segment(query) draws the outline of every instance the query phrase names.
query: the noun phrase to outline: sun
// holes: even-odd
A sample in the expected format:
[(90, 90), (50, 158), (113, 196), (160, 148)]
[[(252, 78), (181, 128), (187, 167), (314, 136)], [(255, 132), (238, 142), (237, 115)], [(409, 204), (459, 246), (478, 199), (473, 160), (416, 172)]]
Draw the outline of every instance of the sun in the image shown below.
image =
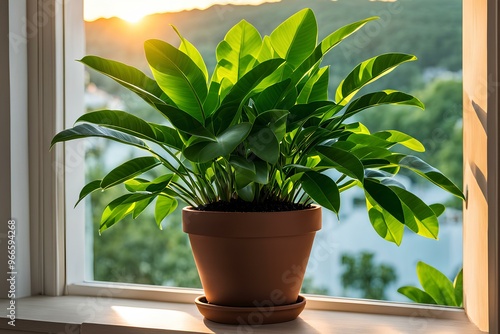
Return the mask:
[(118, 14), (117, 16), (122, 19), (130, 23), (134, 23), (133, 24), (140, 22), (144, 17), (146, 15), (138, 11), (128, 10)]

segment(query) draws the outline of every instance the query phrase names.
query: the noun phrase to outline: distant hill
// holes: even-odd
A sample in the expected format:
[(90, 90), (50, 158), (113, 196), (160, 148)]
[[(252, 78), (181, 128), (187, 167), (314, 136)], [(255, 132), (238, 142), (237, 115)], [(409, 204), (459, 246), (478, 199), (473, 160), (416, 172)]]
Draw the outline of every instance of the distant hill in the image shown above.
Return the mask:
[(415, 54), (420, 59), (414, 64), (408, 64), (391, 74), (391, 79), (380, 84), (406, 89), (419, 89), (423, 79), (424, 69), (437, 68), (453, 72), (461, 70), (461, 18), (462, 0), (399, 0), (395, 2), (389, 2), (362, 0), (286, 0), (276, 3), (268, 3), (257, 6), (217, 5), (205, 10), (196, 10), (173, 13), (156, 14), (147, 17), (137, 24), (131, 24), (118, 18), (104, 19), (86, 23), (87, 47), (87, 54), (94, 54), (128, 63), (148, 71), (143, 52), (143, 42), (150, 38), (160, 38), (177, 46), (178, 41), (174, 32), (169, 25), (173, 24), (196, 46), (204, 56), (210, 70), (216, 65), (214, 51), (217, 43), (223, 38), (226, 31), (241, 19), (245, 19), (253, 24), (264, 34), (268, 34), (284, 19), (304, 7), (312, 8), (317, 16), (320, 28), (320, 37), (345, 24), (370, 16), (381, 16), (380, 20), (371, 23), (361, 32), (342, 44), (328, 56), (325, 62), (333, 65), (333, 82), (339, 82), (355, 64), (374, 55), (387, 52), (405, 52)]

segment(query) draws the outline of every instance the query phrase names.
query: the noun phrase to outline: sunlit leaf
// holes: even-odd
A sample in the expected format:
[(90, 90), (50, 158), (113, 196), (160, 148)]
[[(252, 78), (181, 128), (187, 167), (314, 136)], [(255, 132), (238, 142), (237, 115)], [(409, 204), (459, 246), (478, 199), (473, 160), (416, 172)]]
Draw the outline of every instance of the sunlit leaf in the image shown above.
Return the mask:
[(137, 176), (142, 174), (151, 169), (161, 164), (159, 160), (153, 157), (138, 157), (130, 160), (122, 164), (114, 169), (105, 176), (102, 180), (101, 184), (101, 188), (106, 189), (122, 183)]
[(305, 192), (315, 201), (320, 205), (338, 214), (340, 207), (340, 194), (336, 183), (326, 175), (311, 171), (303, 174), (301, 178), (302, 186)]

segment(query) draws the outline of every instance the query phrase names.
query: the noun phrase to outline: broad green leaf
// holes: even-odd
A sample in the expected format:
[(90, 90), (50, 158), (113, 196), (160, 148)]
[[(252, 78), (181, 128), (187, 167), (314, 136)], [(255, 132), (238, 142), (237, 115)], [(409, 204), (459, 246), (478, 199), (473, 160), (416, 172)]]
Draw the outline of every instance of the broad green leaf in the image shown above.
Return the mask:
[(405, 213), (406, 224), (411, 230), (420, 235), (429, 238), (438, 239), (439, 227), (439, 223), (434, 211), (419, 198), (410, 192), (395, 186), (390, 186), (390, 187), (400, 199), (403, 204), (410, 212), (411, 218), (406, 219), (407, 215)]
[(203, 105), (207, 118), (208, 117), (214, 112), (219, 105), (221, 96), (220, 94), (221, 92), (221, 83), (220, 83), (216, 81), (211, 81), (207, 97)]
[(326, 175), (311, 171), (303, 174), (301, 180), (302, 187), (307, 194), (315, 201), (320, 205), (338, 214), (340, 207), (340, 195), (339, 190), (336, 183), (329, 177)]
[(220, 133), (228, 128), (236, 117), (239, 116), (242, 106), (247, 103), (253, 89), (264, 79), (272, 73), (283, 63), (284, 59), (271, 59), (260, 64), (244, 75), (231, 89), (222, 102), (218, 110), (211, 116), (216, 134)]
[(370, 134), (360, 133), (351, 133), (347, 139), (347, 141), (351, 142), (356, 144), (356, 149), (366, 146), (381, 148), (386, 149), (390, 148), (396, 144)]
[(278, 141), (282, 140), (286, 133), (286, 121), (289, 114), (288, 110), (273, 109), (262, 113), (257, 116), (253, 123), (254, 123), (252, 133), (259, 131), (264, 127), (268, 127), (272, 130)]
[(107, 205), (102, 214), (100, 224), (99, 233), (101, 233), (123, 219), (127, 216), (133, 213), (139, 203), (144, 200), (157, 195), (147, 194), (127, 194), (117, 198)]
[(172, 174), (165, 174), (151, 181), (145, 180), (146, 179), (137, 178), (131, 179), (124, 182), (126, 189), (131, 192), (145, 192), (145, 191), (153, 193), (165, 190), (165, 189), (170, 183), (175, 176)]
[(251, 123), (240, 123), (229, 128), (217, 137), (215, 141), (196, 141), (190, 144), (184, 149), (183, 153), (186, 158), (194, 162), (200, 163), (207, 162), (222, 156), (226, 156), (235, 150), (238, 145), (242, 143), (244, 139), (248, 136), (252, 127)]
[(417, 265), (417, 274), (420, 282), (424, 290), (435, 300), (437, 304), (451, 306), (457, 306), (455, 295), (455, 291), (452, 282), (442, 273), (433, 267), (423, 262), (419, 261)]
[(335, 106), (335, 103), (328, 101), (316, 101), (305, 104), (297, 104), (290, 108), (290, 114), (287, 120), (287, 131), (291, 131), (299, 126), (304, 122), (310, 118), (317, 116), (321, 116), (331, 108)]
[(240, 79), (251, 69), (255, 62), (262, 45), (262, 39), (257, 29), (244, 19), (230, 29), (221, 43), (217, 47), (216, 55), (218, 64), (217, 71), (217, 76), (219, 79), (226, 78), (235, 83)]
[(382, 131), (374, 133), (373, 132), (373, 136), (378, 137), (387, 141), (400, 144), (414, 151), (419, 152), (425, 152), (425, 148), (421, 142), (411, 136), (401, 132), (394, 130), (385, 130), (387, 131)]
[(349, 24), (338, 29), (326, 37), (322, 41), (307, 58), (300, 65), (297, 69), (295, 69), (291, 77), (293, 85), (297, 84), (303, 77), (307, 73), (319, 62), (320, 62), (324, 55), (326, 54), (346, 38), (358, 30), (370, 21), (377, 19), (377, 17), (371, 17), (366, 19)]
[(445, 211), (446, 207), (442, 204), (436, 203), (437, 204), (432, 204), (428, 206), (434, 211), (434, 212), (437, 217), (441, 216)]
[(297, 104), (301, 103), (303, 104), (316, 101), (323, 101), (328, 100), (329, 69), (329, 66), (322, 68), (314, 75), (309, 78), (302, 89), (297, 99)]
[(181, 131), (194, 136), (205, 138), (211, 140), (215, 139), (215, 136), (206, 128), (205, 128), (201, 122), (189, 114), (175, 107), (167, 105), (155, 105), (155, 108), (161, 112), (172, 124), (176, 128)]
[(178, 203), (176, 199), (175, 198), (167, 197), (169, 196), (159, 195), (156, 201), (155, 212), (155, 217), (156, 223), (160, 229), (161, 231), (162, 227), (161, 222), (177, 208)]
[(184, 144), (182, 139), (180, 136), (178, 131), (170, 127), (158, 124), (152, 123), (148, 123), (155, 132), (157, 140), (161, 143), (171, 147), (179, 151), (181, 150)]
[(157, 196), (150, 196), (150, 197), (136, 202), (135, 205), (134, 209), (132, 213), (132, 218), (135, 219), (147, 208), (156, 197)]
[(114, 169), (110, 172), (102, 179), (101, 186), (102, 189), (106, 189), (122, 183), (137, 176), (142, 174), (151, 169), (161, 164), (159, 160), (153, 157), (138, 157), (130, 160), (122, 164)]
[[(109, 77), (128, 89), (135, 93), (147, 102), (151, 104), (157, 103), (164, 104), (162, 103), (174, 104), (169, 98), (165, 99), (163, 92), (156, 82), (137, 69), (119, 62), (95, 56), (86, 56), (80, 60), (80, 62), (93, 69)], [(163, 94), (165, 101), (161, 98)]]
[(85, 122), (107, 127), (144, 139), (158, 141), (155, 131), (152, 128), (146, 121), (131, 114), (130, 113), (118, 110), (100, 110), (86, 113), (77, 119), (75, 123)]
[(364, 178), (364, 168), (360, 160), (354, 155), (348, 151), (343, 150), (334, 146), (326, 147), (328, 146), (318, 146), (316, 149), (322, 158), (322, 165), (327, 165), (334, 168), (347, 175), (362, 182), (363, 182)]
[(255, 158), (254, 162), (256, 171), (256, 177), (255, 181), (256, 183), (264, 185), (269, 183), (269, 176), (270, 166), (264, 161)]
[(255, 196), (255, 186), (252, 182), (244, 187), (236, 190), (239, 197), (243, 200), (247, 202), (251, 202), (254, 200)]
[(247, 140), (249, 149), (258, 157), (263, 160), (272, 164), (276, 164), (279, 158), (280, 150), (279, 143), (272, 129), (268, 127), (260, 127), (257, 131), (253, 132), (248, 136)]
[(265, 35), (262, 41), (261, 49), (259, 51), (257, 58), (258, 62), (261, 63), (267, 60), (272, 59), (277, 57), (277, 55), (274, 50), (272, 46), (270, 37)]
[(173, 25), (171, 25), (174, 30), (180, 39), (181, 43), (178, 49), (183, 52), (192, 59), (194, 63), (200, 68), (204, 75), (207, 81), (209, 77), (207, 67), (204, 60), (202, 56), (195, 46), (181, 35), (178, 29)]
[(355, 115), (365, 109), (374, 107), (380, 105), (388, 104), (395, 105), (404, 105), (415, 106), (419, 108), (424, 109), (424, 105), (420, 100), (413, 96), (399, 91), (391, 90), (385, 90), (364, 95), (352, 101), (347, 108), (344, 115), (342, 119), (344, 120)]
[(275, 109), (279, 102), (285, 97), (286, 89), (289, 85), (291, 81), (290, 79), (286, 79), (286, 80), (276, 83), (268, 87), (261, 92), (255, 102), (255, 104), (260, 114), (261, 113), (268, 110)]
[(336, 102), (342, 105), (346, 105), (359, 90), (368, 84), (387, 74), (402, 63), (416, 60), (416, 57), (412, 55), (397, 53), (388, 53), (371, 58), (361, 63), (353, 69), (339, 85), (336, 91)]
[(453, 283), (455, 294), (455, 299), (456, 303), (459, 307), (463, 306), (463, 270), (462, 268), (455, 278)]
[(53, 138), (51, 142), (51, 147), (58, 142), (62, 142), (76, 139), (92, 137), (97, 137), (104, 138), (116, 141), (125, 144), (137, 147), (143, 149), (148, 147), (143, 141), (135, 137), (115, 130), (102, 127), (90, 124), (81, 124), (69, 129), (64, 130), (60, 132), (55, 136)]
[(298, 12), (280, 24), (270, 35), (271, 43), (273, 48), (280, 57), (287, 60), (288, 63), (295, 67), (299, 65), (309, 56), (316, 46), (317, 40), (317, 31), (318, 31), (316, 19), (312, 10), (307, 8)]
[(422, 290), (418, 288), (410, 286), (406, 286), (399, 288), (397, 291), (411, 300), (417, 303), (428, 304), (436, 304), (436, 302), (429, 294)]
[(85, 185), (82, 189), (79, 195), (79, 198), (75, 205), (75, 207), (88, 195), (101, 188), (100, 183), (101, 185), (101, 180), (94, 180)]
[(390, 188), (384, 185), (370, 179), (364, 179), (364, 187), (366, 194), (370, 196), (375, 202), (379, 206), (386, 211), (395, 218), (395, 219), (404, 224), (405, 220), (404, 213), (401, 201), (397, 194)]
[(399, 154), (395, 154), (388, 158), (392, 162), (404, 168), (411, 170), (417, 174), (425, 178), (441, 188), (460, 198), (465, 200), (465, 197), (460, 189), (450, 180), (438, 170), (417, 157), (408, 155)]
[(231, 156), (229, 161), (232, 166), (235, 170), (235, 174), (236, 186), (238, 190), (246, 186), (252, 182), (256, 179), (256, 171), (255, 164), (251, 161), (238, 156)]
[(369, 216), (370, 222), (375, 230), (382, 238), (399, 246), (401, 244), (404, 233), (404, 225), (396, 219), (384, 209), (380, 207), (370, 195), (366, 195), (367, 210)]
[(145, 42), (145, 50), (146, 56), (154, 77), (161, 88), (175, 103), (179, 108), (192, 116), (203, 124), (205, 119), (203, 104), (208, 93), (206, 79), (204, 73), (188, 55), (169, 44), (162, 41), (153, 39)]

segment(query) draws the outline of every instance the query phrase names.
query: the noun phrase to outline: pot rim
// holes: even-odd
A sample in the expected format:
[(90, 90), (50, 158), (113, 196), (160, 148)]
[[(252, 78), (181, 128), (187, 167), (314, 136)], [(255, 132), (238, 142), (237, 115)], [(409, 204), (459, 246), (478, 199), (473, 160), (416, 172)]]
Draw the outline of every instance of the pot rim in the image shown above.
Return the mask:
[(243, 211), (217, 211), (199, 210), (195, 209), (191, 206), (189, 206), (183, 207), (182, 211), (201, 213), (208, 214), (242, 214), (246, 215), (253, 214), (278, 214), (298, 212), (302, 212), (316, 210), (320, 208), (321, 210), (322, 206), (315, 204), (311, 204), (310, 208), (296, 210), (278, 211), (251, 211), (247, 212)]
[(321, 211), (322, 207), (315, 204), (312, 208), (301, 210), (274, 212), (232, 212), (210, 211), (200, 211), (187, 207), (182, 210), (182, 217), (183, 231), (191, 235), (195, 235), (211, 237), (238, 238), (266, 238), (296, 236), (315, 232), (321, 229), (322, 221)]

